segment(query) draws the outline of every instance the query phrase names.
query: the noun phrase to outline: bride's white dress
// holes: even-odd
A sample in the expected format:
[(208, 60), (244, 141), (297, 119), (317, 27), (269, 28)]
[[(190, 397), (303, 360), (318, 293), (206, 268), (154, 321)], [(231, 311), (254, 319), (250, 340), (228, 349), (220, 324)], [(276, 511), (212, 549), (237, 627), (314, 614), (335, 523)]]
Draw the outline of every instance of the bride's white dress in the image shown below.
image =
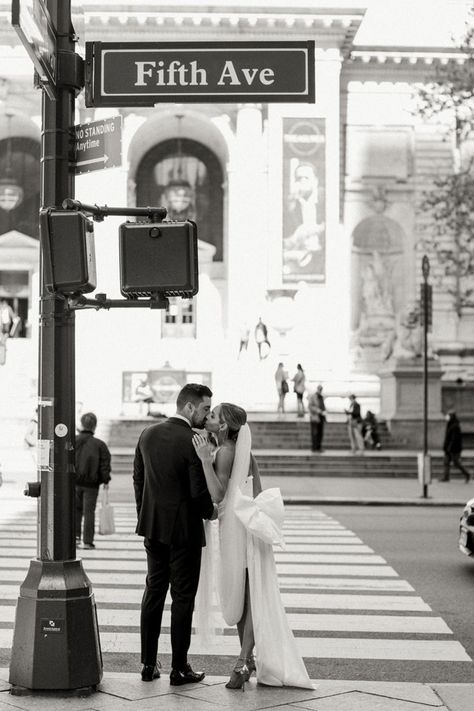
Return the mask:
[(208, 543), (203, 550), (203, 560), (195, 621), (197, 630), (204, 627), (205, 606), (211, 606), (211, 583), (209, 579), (217, 567), (218, 593), (223, 618), (228, 625), (235, 625), (241, 619), (244, 605), (246, 570), (248, 574), (255, 642), (257, 677), (259, 683), (274, 686), (292, 686), (306, 688), (313, 688), (286, 617), (280, 594), (272, 545), (284, 547), (283, 532), (284, 508), (279, 488), (267, 489), (253, 499), (253, 479), (249, 474), (251, 441), (250, 428), (246, 425), (240, 429), (236, 445), (234, 461), (225, 498), (219, 507), (219, 554), (217, 562), (212, 543), (212, 532), (216, 528), (211, 523), (206, 529)]

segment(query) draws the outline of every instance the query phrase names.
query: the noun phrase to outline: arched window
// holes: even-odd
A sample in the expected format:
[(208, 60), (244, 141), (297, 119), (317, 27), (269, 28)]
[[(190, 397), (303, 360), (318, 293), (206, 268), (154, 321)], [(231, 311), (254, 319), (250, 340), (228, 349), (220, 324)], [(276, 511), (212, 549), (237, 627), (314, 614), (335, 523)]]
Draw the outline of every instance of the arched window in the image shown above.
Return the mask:
[(167, 206), (169, 219), (181, 220), (186, 218), (196, 220), (198, 227), (198, 238), (215, 246), (216, 250), (213, 261), (223, 261), (223, 177), (221, 165), (215, 154), (204, 145), (196, 141), (184, 138), (167, 140), (153, 147), (142, 159), (136, 172), (136, 197), (138, 206)]
[(38, 238), (39, 226), (40, 187), (40, 146), (38, 142), (30, 138), (22, 137), (12, 137), (12, 138), (0, 140), (0, 176), (6, 176), (8, 167), (11, 176), (23, 191), (23, 196), (21, 201), (17, 206), (10, 210), (0, 208), (0, 235), (15, 230), (31, 237)]

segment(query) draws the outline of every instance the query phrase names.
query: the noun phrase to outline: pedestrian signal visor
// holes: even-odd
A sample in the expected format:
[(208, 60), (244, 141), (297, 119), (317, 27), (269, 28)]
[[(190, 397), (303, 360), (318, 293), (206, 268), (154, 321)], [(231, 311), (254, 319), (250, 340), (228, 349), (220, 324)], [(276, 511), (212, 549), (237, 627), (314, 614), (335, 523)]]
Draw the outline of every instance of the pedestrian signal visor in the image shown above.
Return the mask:
[(150, 297), (157, 296), (190, 298), (198, 292), (198, 255), (197, 226), (193, 221), (188, 220), (181, 222), (164, 221), (160, 222), (125, 222), (119, 229), (121, 294), (128, 298)]
[(96, 287), (96, 266), (93, 222), (86, 217), (82, 212), (76, 212), (47, 208), (40, 211), (40, 238), (43, 250), (45, 287), (51, 293), (58, 292), (68, 295), (88, 293), (94, 291)]

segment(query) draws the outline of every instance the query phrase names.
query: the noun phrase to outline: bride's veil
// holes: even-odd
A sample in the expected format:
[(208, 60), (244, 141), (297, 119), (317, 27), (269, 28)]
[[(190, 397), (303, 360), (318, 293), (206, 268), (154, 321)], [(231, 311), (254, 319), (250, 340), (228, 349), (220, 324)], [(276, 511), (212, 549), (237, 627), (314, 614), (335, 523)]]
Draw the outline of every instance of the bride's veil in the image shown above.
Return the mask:
[(234, 460), (226, 494), (223, 502), (224, 506), (219, 518), (220, 526), (219, 598), (224, 619), (228, 625), (235, 625), (241, 619), (244, 605), (246, 568), (246, 544), (247, 536), (245, 528), (235, 514), (235, 504), (237, 493), (242, 492), (249, 473), (251, 442), (250, 427), (246, 424), (240, 428), (235, 450)]
[(235, 514), (234, 507), (238, 489), (242, 490), (249, 473), (251, 442), (250, 429), (246, 423), (240, 428), (235, 450), (234, 460), (225, 499), (219, 505), (219, 521), (205, 521), (206, 546), (203, 548), (200, 578), (195, 604), (194, 622), (196, 647), (205, 651), (218, 641), (217, 636), (222, 633), (222, 616), (228, 625), (235, 625), (241, 618), (243, 610), (245, 589), (246, 551), (246, 530)]

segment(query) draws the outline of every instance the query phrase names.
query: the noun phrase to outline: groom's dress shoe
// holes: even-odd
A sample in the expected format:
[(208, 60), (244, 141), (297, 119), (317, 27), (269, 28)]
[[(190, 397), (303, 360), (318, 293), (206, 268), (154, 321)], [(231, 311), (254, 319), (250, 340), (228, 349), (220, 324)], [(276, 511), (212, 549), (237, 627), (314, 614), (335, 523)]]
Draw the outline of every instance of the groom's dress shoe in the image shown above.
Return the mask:
[(161, 678), (160, 677), (159, 663), (156, 665), (143, 665), (141, 673), (141, 677), (143, 681), (151, 682), (155, 679)]
[(205, 677), (205, 672), (194, 672), (189, 664), (187, 664), (184, 670), (180, 670), (172, 669), (170, 676), (170, 685), (184, 685), (184, 684), (201, 682)]

